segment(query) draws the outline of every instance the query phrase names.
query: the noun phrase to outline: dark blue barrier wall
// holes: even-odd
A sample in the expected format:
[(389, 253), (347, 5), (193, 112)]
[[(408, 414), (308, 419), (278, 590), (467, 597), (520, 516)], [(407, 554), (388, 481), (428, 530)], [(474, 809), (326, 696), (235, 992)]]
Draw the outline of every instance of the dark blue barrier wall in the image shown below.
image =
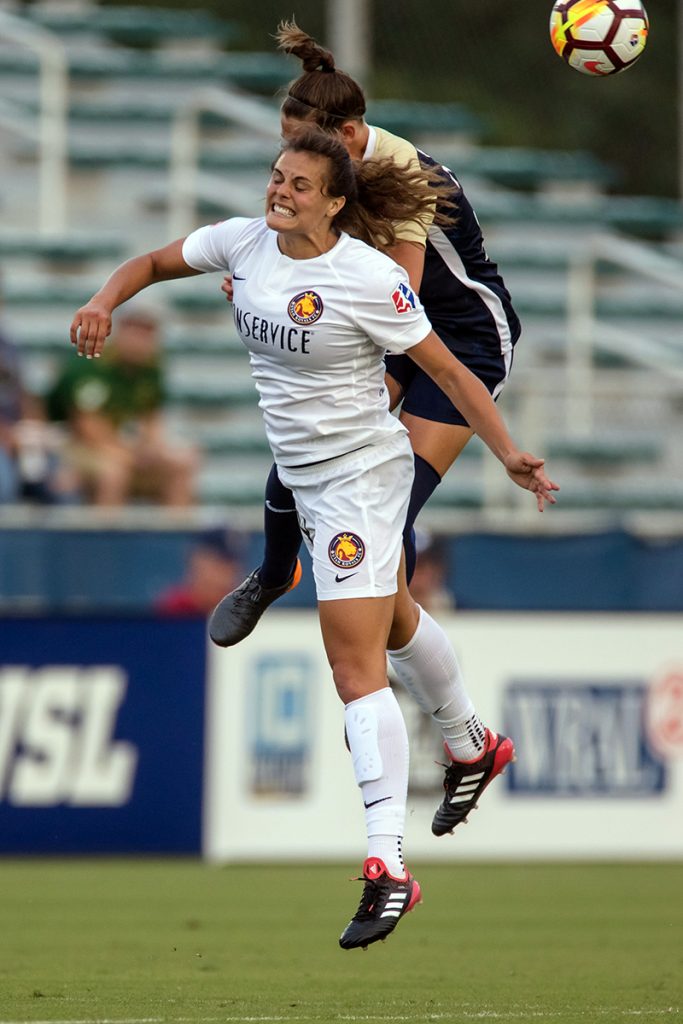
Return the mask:
[(83, 618), (0, 618), (0, 853), (196, 853), (200, 851), (206, 654), (206, 631), (204, 621), (92, 616)]
[[(600, 533), (534, 537), (480, 533), (452, 537), (445, 542), (449, 586), (458, 608), (478, 610), (683, 611), (683, 540), (647, 541), (619, 529)], [(23, 606), (49, 611), (66, 609), (148, 611), (158, 593), (181, 579), (187, 556), (199, 536), (198, 531), (15, 530), (0, 529), (0, 605), (10, 610)], [(299, 586), (279, 602), (279, 607), (310, 607), (316, 599), (306, 550), (301, 548), (306, 570)], [(262, 550), (261, 534), (244, 535), (242, 551), (245, 572), (259, 563)]]
[(621, 530), (597, 534), (557, 537), (515, 537), (507, 535), (476, 534), (455, 538), (449, 544), (449, 575), (459, 608), (484, 610), (625, 611), (683, 611), (683, 541), (645, 541)]

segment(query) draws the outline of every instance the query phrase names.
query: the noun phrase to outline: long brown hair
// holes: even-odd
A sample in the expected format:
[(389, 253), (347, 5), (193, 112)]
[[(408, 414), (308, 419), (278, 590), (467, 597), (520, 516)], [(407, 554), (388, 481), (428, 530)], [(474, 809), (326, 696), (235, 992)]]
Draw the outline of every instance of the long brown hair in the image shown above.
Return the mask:
[(333, 198), (344, 197), (346, 202), (334, 219), (335, 226), (379, 249), (388, 249), (397, 242), (395, 223), (403, 221), (422, 220), (426, 227), (433, 221), (435, 199), (447, 188), (437, 179), (425, 177), (425, 170), (409, 166), (402, 167), (390, 159), (352, 160), (342, 142), (335, 136), (312, 125), (303, 127), (282, 144), (281, 151), (310, 153), (327, 159), (327, 168), (324, 176), (325, 194)]

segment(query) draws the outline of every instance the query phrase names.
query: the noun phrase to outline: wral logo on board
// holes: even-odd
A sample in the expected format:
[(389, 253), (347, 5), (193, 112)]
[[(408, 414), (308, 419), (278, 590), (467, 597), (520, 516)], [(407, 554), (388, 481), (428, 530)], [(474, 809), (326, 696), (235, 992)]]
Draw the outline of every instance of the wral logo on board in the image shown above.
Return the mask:
[(646, 682), (557, 682), (551, 679), (546, 682), (515, 682), (507, 688), (504, 707), (505, 729), (515, 740), (517, 759), (506, 774), (509, 791), (514, 794), (584, 798), (607, 797), (647, 797), (663, 793), (667, 783), (667, 763), (653, 741), (652, 724), (648, 727), (648, 707), (652, 699), (651, 689)]

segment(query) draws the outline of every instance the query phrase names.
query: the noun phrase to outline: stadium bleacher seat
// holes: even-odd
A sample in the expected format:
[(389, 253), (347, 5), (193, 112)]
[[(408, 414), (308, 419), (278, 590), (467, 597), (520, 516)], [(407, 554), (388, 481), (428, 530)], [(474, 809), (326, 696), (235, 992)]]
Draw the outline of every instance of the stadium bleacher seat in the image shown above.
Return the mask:
[[(69, 108), (69, 117), (72, 124), (108, 124), (126, 126), (133, 126), (137, 124), (152, 126), (156, 125), (167, 126), (177, 109), (178, 104), (176, 99), (167, 95), (143, 95), (138, 96), (114, 97), (92, 96), (73, 98)], [(212, 111), (203, 111), (200, 116), (201, 126), (215, 126), (226, 124), (226, 118)], [(273, 109), (277, 110), (277, 103), (273, 99)]]
[(524, 147), (487, 147), (483, 146), (466, 150), (458, 149), (450, 151), (446, 147), (432, 154), (452, 169), (455, 174), (461, 177), (483, 177), (491, 181), (510, 188), (533, 190), (546, 185), (560, 183), (585, 183), (602, 188), (617, 183), (618, 177), (616, 170), (590, 153), (582, 151), (543, 150)]
[[(70, 76), (74, 81), (89, 80), (109, 83), (136, 80), (181, 82), (203, 84), (225, 81), (258, 92), (273, 92), (291, 78), (291, 66), (282, 55), (270, 53), (245, 52), (185, 54), (162, 50), (142, 51), (120, 49), (76, 52), (69, 55)], [(36, 60), (30, 53), (18, 49), (0, 52), (0, 74), (34, 76), (36, 71)]]
[(423, 134), (465, 135), (479, 138), (486, 129), (485, 122), (470, 109), (459, 103), (436, 103), (387, 99), (369, 101), (366, 118), (369, 122), (395, 134), (409, 138)]
[(550, 437), (547, 442), (548, 457), (554, 460), (570, 460), (587, 468), (617, 467), (639, 463), (652, 464), (662, 457), (664, 450), (663, 438), (641, 434), (636, 434), (630, 437), (625, 435), (617, 437), (598, 436), (594, 437)]
[(92, 237), (72, 235), (56, 236), (27, 233), (13, 233), (0, 232), (0, 259), (38, 258), (52, 264), (68, 264), (99, 259), (118, 259), (123, 257), (126, 251), (123, 238), (108, 237), (93, 233)]
[(635, 196), (604, 196), (591, 200), (565, 202), (544, 196), (502, 192), (491, 192), (477, 196), (476, 207), (478, 216), (483, 225), (501, 223), (562, 225), (568, 227), (586, 225), (593, 229), (597, 226), (613, 228), (646, 238), (661, 239), (669, 237), (683, 227), (683, 202), (665, 197)]
[(256, 395), (253, 382), (248, 377), (241, 381), (216, 379), (214, 378), (198, 381), (176, 380), (169, 385), (169, 400), (171, 404), (179, 405), (188, 410), (199, 408), (204, 410), (211, 409), (222, 411), (241, 406), (256, 407)]
[(91, 5), (86, 9), (74, 9), (32, 5), (27, 12), (32, 21), (48, 30), (71, 38), (83, 34), (99, 33), (117, 42), (141, 46), (157, 44), (174, 40), (209, 39), (222, 43), (235, 43), (243, 36), (239, 23), (219, 18), (204, 10), (176, 9), (140, 5), (112, 6)]

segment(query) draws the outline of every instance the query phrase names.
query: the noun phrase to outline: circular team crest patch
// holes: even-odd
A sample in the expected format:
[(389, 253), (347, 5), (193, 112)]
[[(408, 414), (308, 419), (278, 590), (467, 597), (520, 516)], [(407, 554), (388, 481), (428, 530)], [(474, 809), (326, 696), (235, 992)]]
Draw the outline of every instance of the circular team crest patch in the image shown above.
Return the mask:
[(317, 321), (323, 313), (323, 302), (319, 295), (313, 291), (304, 291), (294, 296), (290, 301), (288, 305), (288, 313), (291, 319), (296, 323), (305, 326), (309, 325)]
[(365, 554), (365, 544), (358, 535), (348, 532), (343, 532), (336, 535), (331, 542), (328, 549), (329, 558), (333, 564), (339, 568), (348, 569), (359, 565)]

